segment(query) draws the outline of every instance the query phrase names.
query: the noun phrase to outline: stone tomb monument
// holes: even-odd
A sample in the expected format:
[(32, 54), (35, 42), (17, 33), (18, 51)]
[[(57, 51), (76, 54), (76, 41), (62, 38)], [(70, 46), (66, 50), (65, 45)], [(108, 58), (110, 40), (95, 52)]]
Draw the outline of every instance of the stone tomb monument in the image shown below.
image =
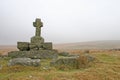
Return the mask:
[(33, 21), (33, 25), (36, 29), (35, 36), (32, 37), (30, 41), (31, 42), (17, 42), (17, 49), (18, 47), (19, 51), (13, 51), (8, 53), (8, 57), (9, 56), (13, 58), (24, 58), (25, 57), (35, 59), (35, 58), (38, 59), (48, 59), (57, 58), (58, 57), (58, 53), (57, 50), (53, 50), (52, 43), (53, 42), (46, 42), (45, 43), (44, 38), (41, 37), (41, 29), (43, 26), (43, 22), (42, 24), (41, 19), (37, 18), (36, 19), (34, 23)]
[[(32, 37), (30, 41), (31, 42), (17, 42), (17, 49), (18, 47), (19, 51), (12, 51), (8, 53), (8, 56), (12, 58), (13, 58), (13, 59), (9, 61), (9, 65), (11, 66), (16, 65), (20, 64), (18, 65), (31, 66), (40, 66), (40, 59), (52, 59), (51, 63), (50, 61), (50, 66), (56, 67), (62, 69), (60, 68), (65, 68), (62, 66), (67, 66), (69, 68), (71, 67), (76, 69), (77, 68), (89, 66), (90, 63), (94, 61), (95, 58), (88, 54), (76, 55), (70, 55), (70, 54), (65, 52), (59, 53), (58, 54), (57, 50), (53, 50), (52, 46), (52, 42), (46, 42), (45, 43), (44, 38), (41, 37), (41, 29), (43, 26), (43, 24), (40, 19), (37, 18), (33, 24), (33, 25), (36, 29), (35, 36)], [(58, 55), (63, 57), (60, 58), (60, 56), (58, 59)]]

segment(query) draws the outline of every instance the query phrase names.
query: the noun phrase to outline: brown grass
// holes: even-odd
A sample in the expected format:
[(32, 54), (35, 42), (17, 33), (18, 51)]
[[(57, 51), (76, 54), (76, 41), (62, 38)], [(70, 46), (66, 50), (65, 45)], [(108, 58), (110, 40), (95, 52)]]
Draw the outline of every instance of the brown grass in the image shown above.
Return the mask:
[[(106, 50), (90, 50), (89, 54), (94, 55), (97, 60), (96, 59), (95, 64), (90, 67), (77, 69), (63, 71), (52, 68), (48, 70), (45, 70), (41, 67), (27, 67), (19, 66), (9, 67), (7, 66), (7, 62), (9, 59), (0, 60), (0, 64), (3, 64), (3, 68), (4, 69), (0, 70), (0, 80), (120, 80), (120, 51)], [(81, 54), (85, 51), (79, 50), (58, 50), (61, 51), (65, 51), (69, 52), (73, 54)], [(0, 50), (0, 53), (3, 54), (8, 52), (11, 51), (10, 49), (8, 50)], [(81, 64), (85, 64), (87, 63), (86, 58), (83, 58), (83, 63)], [(81, 57), (83, 57), (82, 55)]]
[(15, 47), (17, 46), (10, 46), (2, 45), (4, 46), (0, 46), (0, 55), (7, 55), (9, 51), (10, 53), (10, 51), (19, 50)]

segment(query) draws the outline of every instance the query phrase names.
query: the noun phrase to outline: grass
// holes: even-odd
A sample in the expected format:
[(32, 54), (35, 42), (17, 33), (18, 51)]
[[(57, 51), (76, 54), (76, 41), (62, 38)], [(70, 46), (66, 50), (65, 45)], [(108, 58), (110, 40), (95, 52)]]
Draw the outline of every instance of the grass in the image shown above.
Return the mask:
[[(64, 71), (55, 69), (54, 67), (50, 67), (49, 64), (49, 62), (52, 60), (41, 60), (41, 67), (35, 67), (19, 66), (15, 66), (9, 67), (8, 68), (7, 63), (10, 58), (0, 58), (0, 65), (1, 63), (3, 67), (0, 71), (0, 80), (120, 80), (120, 52), (118, 51), (103, 51), (101, 52), (97, 51), (99, 52), (95, 52), (89, 53), (96, 57), (96, 59), (95, 64), (90, 67), (83, 69), (85, 68), (78, 69), (66, 70)], [(78, 52), (78, 55), (80, 51), (77, 51), (76, 55)], [(75, 51), (70, 51), (73, 52), (75, 53)]]

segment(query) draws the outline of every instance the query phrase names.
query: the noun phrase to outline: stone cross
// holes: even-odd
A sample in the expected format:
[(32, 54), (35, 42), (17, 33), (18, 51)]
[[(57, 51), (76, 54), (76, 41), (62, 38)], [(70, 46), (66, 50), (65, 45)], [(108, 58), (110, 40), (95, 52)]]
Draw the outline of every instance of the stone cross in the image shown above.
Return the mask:
[(41, 27), (43, 27), (43, 22), (42, 24), (41, 19), (37, 18), (36, 19), (34, 23), (33, 21), (33, 26), (36, 27), (36, 31), (35, 36), (41, 36)]

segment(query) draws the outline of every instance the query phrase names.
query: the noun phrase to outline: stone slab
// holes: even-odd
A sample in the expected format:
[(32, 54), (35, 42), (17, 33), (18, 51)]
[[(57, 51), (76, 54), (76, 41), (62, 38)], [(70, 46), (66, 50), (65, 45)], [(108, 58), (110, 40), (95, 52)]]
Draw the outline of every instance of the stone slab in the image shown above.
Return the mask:
[(17, 42), (17, 48), (21, 51), (28, 51), (29, 49), (29, 42)]
[(43, 48), (48, 50), (52, 50), (53, 49), (52, 46), (52, 42), (47, 42), (43, 43)]
[(90, 63), (94, 61), (96, 59), (94, 57), (89, 54), (84, 54), (74, 57), (67, 57), (59, 58), (55, 60), (53, 60), (50, 64), (51, 66), (58, 67), (63, 67), (63, 65), (67, 67), (76, 68), (83, 68), (87, 67), (91, 65)]
[(73, 68), (76, 68), (78, 61), (77, 63), (77, 58), (73, 57), (68, 57), (64, 58), (60, 58), (56, 60), (51, 62), (50, 65), (52, 66), (59, 67), (64, 65), (65, 66), (69, 66)]
[(8, 66), (20, 65), (25, 66), (40, 66), (40, 59), (36, 59), (24, 58), (15, 58), (10, 60), (9, 61)]
[(44, 43), (44, 39), (42, 37), (38, 36), (33, 36), (31, 39), (31, 43), (34, 43), (39, 44)]
[(36, 51), (12, 51), (8, 53), (8, 56), (14, 58), (24, 58), (24, 57), (36, 59), (53, 59), (58, 57), (58, 53), (57, 50), (40, 50)]

